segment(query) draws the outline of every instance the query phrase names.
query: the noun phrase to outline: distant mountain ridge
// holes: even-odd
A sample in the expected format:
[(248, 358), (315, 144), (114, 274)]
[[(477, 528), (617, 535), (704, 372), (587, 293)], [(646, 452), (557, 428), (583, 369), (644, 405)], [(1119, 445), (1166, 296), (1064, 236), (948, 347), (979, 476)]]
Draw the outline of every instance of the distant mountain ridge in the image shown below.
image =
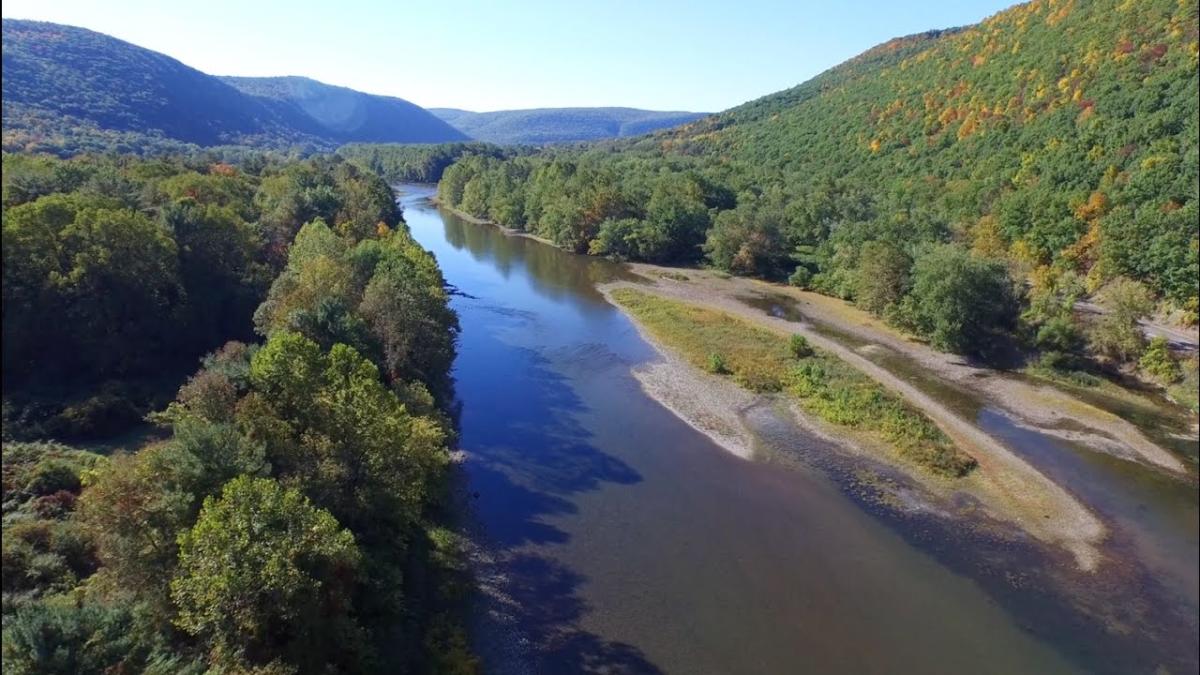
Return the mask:
[(88, 29), (44, 22), (3, 19), (3, 124), (5, 149), (87, 149), (159, 141), (206, 146), (239, 144), (276, 147), (301, 144), (327, 150), (347, 142), (433, 143), (466, 140), (466, 136), (419, 106), (398, 98), (372, 95), (299, 77), (255, 78), (221, 78), (203, 73), (167, 56)]
[[(270, 77), (247, 77), (219, 76), (219, 80), (257, 99), (285, 119), (308, 120), (316, 122), (323, 131), (342, 143), (357, 142), (426, 142), (426, 138), (444, 142), (469, 140), (467, 136), (422, 107), (398, 97), (368, 94), (344, 87), (326, 84), (309, 78), (294, 76)], [(409, 138), (400, 138), (392, 124), (399, 119), (405, 120), (404, 132)]]
[(525, 144), (534, 145), (588, 141), (641, 135), (662, 129), (682, 125), (707, 116), (707, 113), (679, 111), (655, 111), (618, 107), (570, 108), (550, 108), (479, 112), (450, 108), (429, 108), (430, 112), (476, 140), (502, 144)]
[(618, 107), (513, 110), (479, 113), (449, 108), (428, 110), (398, 97), (374, 95), (302, 77), (241, 77), (208, 75), (168, 56), (95, 31), (47, 22), (3, 19), (3, 131), (4, 149), (48, 151), (66, 155), (86, 151), (146, 152), (229, 145), (330, 150), (347, 143), (439, 143), (478, 140), (502, 144), (542, 145), (635, 136), (704, 118), (705, 113), (652, 111)]

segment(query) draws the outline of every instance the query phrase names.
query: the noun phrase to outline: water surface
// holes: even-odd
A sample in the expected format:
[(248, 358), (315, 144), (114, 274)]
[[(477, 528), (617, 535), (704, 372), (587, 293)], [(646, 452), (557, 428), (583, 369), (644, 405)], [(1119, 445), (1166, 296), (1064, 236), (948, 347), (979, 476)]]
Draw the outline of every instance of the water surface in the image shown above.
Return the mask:
[[(429, 187), (402, 185), (405, 216), (415, 237), (435, 254), (449, 282), (461, 292), (453, 301), (463, 327), (454, 374), (461, 407), (461, 441), (478, 537), (491, 563), (480, 563), (489, 592), (474, 626), (474, 640), (489, 672), (772, 673), (813, 672), (1044, 673), (1104, 670), (1049, 646), (1053, 628), (1015, 617), (977, 582), (957, 572), (848, 496), (820, 470), (739, 459), (716, 446), (642, 393), (629, 371), (655, 356), (630, 323), (597, 292), (594, 284), (623, 275), (622, 268), (464, 221), (429, 204)], [(793, 434), (786, 442), (796, 447), (813, 441)]]

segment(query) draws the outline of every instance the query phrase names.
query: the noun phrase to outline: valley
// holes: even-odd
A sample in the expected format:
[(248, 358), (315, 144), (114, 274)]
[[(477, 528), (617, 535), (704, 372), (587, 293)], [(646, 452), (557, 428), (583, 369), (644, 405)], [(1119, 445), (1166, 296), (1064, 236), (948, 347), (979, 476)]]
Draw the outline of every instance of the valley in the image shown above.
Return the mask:
[(274, 7), (267, 3), (163, 4), (8, 1), (3, 14), (3, 516), (2, 653), (5, 675), (411, 673), (415, 675), (741, 673), (1194, 673), (1200, 665), (1200, 10), (1192, 0), (932, 0), (920, 3), (599, 3), (348, 3)]

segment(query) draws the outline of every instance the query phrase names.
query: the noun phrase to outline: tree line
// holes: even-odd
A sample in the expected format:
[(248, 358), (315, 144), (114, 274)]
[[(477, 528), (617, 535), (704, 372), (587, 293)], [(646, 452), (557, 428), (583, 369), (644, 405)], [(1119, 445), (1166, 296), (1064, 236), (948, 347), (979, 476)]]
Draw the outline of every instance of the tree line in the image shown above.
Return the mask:
[(510, 157), (528, 151), (517, 147), (506, 147), (480, 142), (461, 142), (457, 143), (419, 144), (356, 143), (344, 145), (337, 150), (338, 155), (382, 177), (392, 184), (400, 182), (435, 183), (440, 180), (445, 169), (460, 158), (468, 154), (500, 158)]
[(411, 238), (384, 180), (334, 157), (295, 162), (270, 159), (237, 167), (187, 158), (153, 160), (84, 158), (71, 160), (4, 156), (5, 371), (14, 392), (118, 383), (207, 354), (170, 401), (148, 417), (167, 433), (133, 452), (98, 454), (47, 440), (13, 440), (6, 419), (3, 452), (3, 602), (5, 670), (16, 673), (207, 672), (254, 673), (375, 672), (400, 668), (472, 673), (476, 665), (448, 605), (464, 583), (454, 564), (455, 537), (436, 525), (452, 440), (450, 367), (458, 328), (436, 261)]

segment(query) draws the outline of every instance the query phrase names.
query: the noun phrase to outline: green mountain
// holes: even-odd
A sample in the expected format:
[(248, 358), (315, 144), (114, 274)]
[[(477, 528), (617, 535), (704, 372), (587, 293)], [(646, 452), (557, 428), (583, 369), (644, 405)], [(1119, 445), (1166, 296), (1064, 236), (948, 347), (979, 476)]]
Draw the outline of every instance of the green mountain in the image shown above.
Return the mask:
[(679, 112), (664, 112), (615, 107), (599, 108), (554, 108), (485, 112), (474, 112), (450, 108), (430, 108), (431, 112), (472, 138), (482, 141), (500, 144), (521, 144), (536, 145), (588, 141), (640, 135), (657, 130), (687, 123), (703, 117), (705, 113)]
[(239, 144), (280, 147), (299, 143), (325, 149), (352, 141), (433, 142), (465, 140), (464, 135), (421, 108), (400, 99), (365, 94), (300, 78), (218, 78), (195, 70), (167, 56), (85, 29), (48, 23), (5, 19), (3, 23), (3, 125), (5, 150), (40, 149), (68, 154), (83, 150), (114, 149), (127, 151), (187, 144), (202, 146)]
[[(1130, 277), (1195, 312), (1197, 295), (1198, 147), (1198, 5), (1184, 0), (1039, 0), (1010, 8), (974, 26), (895, 39), (790, 89), (649, 137), (604, 143), (589, 150), (554, 150), (502, 162), (467, 157), (447, 170), (442, 191), (460, 207), (513, 227), (527, 228), (577, 250), (651, 260), (695, 260), (702, 257), (733, 272), (784, 278), (847, 298), (859, 298), (870, 251), (886, 246), (899, 261), (917, 259), (934, 244), (951, 243), (980, 257), (998, 259), (1036, 284), (1070, 273), (1092, 291), (1118, 276)], [(894, 298), (906, 292), (907, 268), (898, 271)]]
[(317, 123), (322, 136), (343, 143), (361, 142), (370, 143), (424, 143), (468, 140), (467, 136), (421, 107), (400, 98), (367, 94), (347, 88), (325, 84), (308, 78), (292, 77), (219, 77), (221, 81), (257, 99), (284, 119), (301, 128), (306, 124)]

